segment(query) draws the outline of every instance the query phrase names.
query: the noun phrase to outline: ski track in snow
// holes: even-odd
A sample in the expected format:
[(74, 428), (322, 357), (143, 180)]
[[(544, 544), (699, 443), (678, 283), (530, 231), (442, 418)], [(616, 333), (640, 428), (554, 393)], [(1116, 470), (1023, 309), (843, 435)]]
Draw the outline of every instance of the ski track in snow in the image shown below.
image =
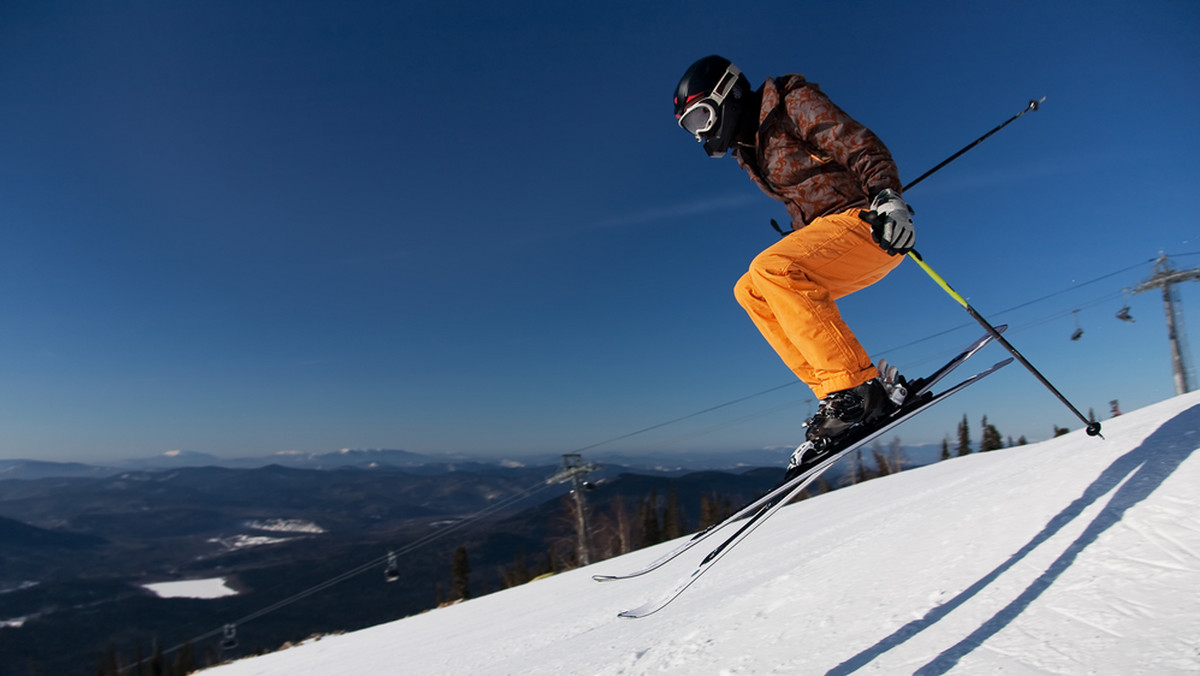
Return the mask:
[[(625, 581), (594, 583), (590, 575), (637, 568), (668, 550), (669, 543), (418, 616), (205, 671), (214, 676), (297, 676), (336, 673), (405, 674), (594, 674), (605, 676), (652, 674), (1098, 674), (1167, 676), (1200, 672), (1200, 464), (1200, 392), (1192, 393), (1105, 422), (1105, 441), (1088, 438), (1081, 431), (1038, 444), (959, 458), (854, 486), (790, 506), (765, 524), (668, 608), (647, 618), (623, 621), (615, 616), (672, 586), (710, 549), (703, 545), (653, 574)], [(250, 641), (253, 625), (238, 629)]]

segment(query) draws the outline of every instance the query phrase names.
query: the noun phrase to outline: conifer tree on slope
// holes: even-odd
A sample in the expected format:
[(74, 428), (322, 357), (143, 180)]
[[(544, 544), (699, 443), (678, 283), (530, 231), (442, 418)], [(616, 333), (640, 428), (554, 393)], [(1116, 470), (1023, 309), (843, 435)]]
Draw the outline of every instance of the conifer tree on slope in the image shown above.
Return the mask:
[(971, 444), (968, 420), (965, 413), (958, 427), (958, 444), (956, 448), (957, 455), (961, 457), (971, 453)]
[(451, 598), (454, 600), (465, 600), (470, 597), (469, 582), (470, 568), (467, 553), (465, 546), (460, 546), (455, 550), (452, 567), (452, 590)]

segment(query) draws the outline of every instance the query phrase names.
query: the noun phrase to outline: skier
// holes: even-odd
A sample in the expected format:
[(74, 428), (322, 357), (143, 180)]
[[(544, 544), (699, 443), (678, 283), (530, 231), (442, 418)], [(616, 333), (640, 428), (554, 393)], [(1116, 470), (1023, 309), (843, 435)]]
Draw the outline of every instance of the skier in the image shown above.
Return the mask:
[(687, 69), (676, 88), (673, 107), (680, 126), (701, 142), (709, 158), (730, 154), (768, 196), (785, 203), (794, 230), (755, 257), (735, 288), (735, 297), (782, 360), (820, 399), (817, 412), (806, 424), (806, 441), (790, 459), (788, 477), (818, 462), (855, 425), (871, 425), (894, 411), (903, 400), (903, 387), (894, 387), (895, 378), (880, 379), (880, 373), (842, 318), (834, 301), (880, 280), (900, 263), (916, 240), (909, 208), (901, 197), (898, 171), (887, 147), (868, 129), (850, 117), (800, 74), (767, 79), (758, 90), (752, 90), (748, 79), (727, 59), (713, 55), (698, 60)]

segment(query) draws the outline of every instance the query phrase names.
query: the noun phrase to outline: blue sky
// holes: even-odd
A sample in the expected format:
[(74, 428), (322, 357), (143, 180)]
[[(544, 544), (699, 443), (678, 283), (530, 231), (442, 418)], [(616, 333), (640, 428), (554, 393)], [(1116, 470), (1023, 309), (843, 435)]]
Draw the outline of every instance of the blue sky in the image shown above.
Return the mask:
[[(517, 2), (504, 3), (282, 2), (9, 2), (0, 7), (0, 182), (0, 317), (0, 457), (95, 461), (182, 449), (232, 456), (354, 447), (499, 454), (568, 452), (784, 385), (793, 380), (733, 300), (731, 288), (754, 254), (776, 239), (768, 220), (785, 218), (782, 206), (761, 195), (731, 159), (710, 160), (672, 119), (670, 95), (687, 64), (711, 52), (733, 58), (756, 85), (766, 76), (802, 72), (887, 142), (907, 182), (1042, 95), (1045, 104), (908, 193), (926, 260), (991, 321), (1011, 323), (1010, 340), (1082, 409), (1135, 408), (1173, 395), (1161, 299), (1120, 294), (1151, 274), (1150, 261), (1165, 250), (1178, 268), (1200, 267), (1197, 216), (1200, 86), (1200, 6), (1193, 2), (661, 2)], [(908, 261), (885, 281), (842, 302), (843, 313), (870, 352), (918, 376), (979, 333), (968, 315)], [(813, 404), (808, 389), (796, 384), (596, 450), (740, 449), (795, 444)], [(938, 442), (967, 414), (975, 427), (983, 414), (1006, 435), (1045, 438), (1053, 425), (1079, 425), (1017, 365), (899, 430), (906, 444)], [(1186, 319), (1200, 332), (1200, 283), (1180, 287)], [(1128, 302), (1137, 323), (1112, 318)], [(980, 364), (1006, 356), (991, 347)]]

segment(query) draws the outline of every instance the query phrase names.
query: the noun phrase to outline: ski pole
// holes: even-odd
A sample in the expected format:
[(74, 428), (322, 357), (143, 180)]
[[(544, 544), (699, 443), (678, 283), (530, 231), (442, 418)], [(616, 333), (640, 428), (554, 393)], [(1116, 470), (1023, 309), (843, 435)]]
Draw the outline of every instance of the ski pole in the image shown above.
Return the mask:
[(921, 182), (985, 140), (989, 137), (1028, 112), (1038, 110), (1041, 103), (1047, 98), (1043, 97), (1039, 100), (1030, 100), (1029, 104), (1022, 110), (964, 147), (903, 187), (901, 192), (905, 192)]
[[(1041, 103), (1047, 99), (1044, 95), (1041, 99), (1029, 101), (1028, 105), (1022, 110), (967, 145), (903, 187), (901, 192), (906, 192), (911, 188), (921, 182), (985, 140), (989, 137), (1028, 112), (1038, 110)], [(782, 238), (795, 230), (784, 231), (774, 218), (769, 221)]]
[[(1077, 417), (1084, 423), (1088, 436), (1100, 436), (1101, 426), (1099, 422), (1091, 422), (1068, 400), (1006, 339), (936, 272), (923, 259), (915, 248), (907, 253), (908, 257), (914, 261), (974, 319), (1000, 344), (1007, 350), (1024, 366)], [(1037, 110), (1046, 97), (1039, 100), (1031, 100), (1025, 108), (967, 145), (902, 188), (902, 192), (905, 192), (979, 144), (1012, 122), (1029, 112)], [(864, 214), (864, 220), (873, 221)]]
[[(937, 273), (924, 261), (917, 250), (913, 249), (908, 252), (907, 256), (921, 267), (935, 282), (966, 310), (968, 314), (984, 328), (990, 336), (1007, 350), (1024, 366), (1078, 418), (1085, 424), (1086, 433), (1090, 436), (1102, 436), (1100, 423), (1090, 421), (1063, 395), (1007, 340)], [(987, 132), (903, 187), (901, 192), (906, 192), (1006, 126), (1029, 112), (1037, 110), (1046, 97), (1039, 100), (1030, 100), (1029, 104), (1019, 112)], [(875, 226), (876, 220), (870, 212), (862, 212), (859, 217)]]
[(989, 335), (1007, 350), (1025, 367), (1078, 418), (1085, 424), (1086, 433), (1090, 436), (1100, 436), (1101, 426), (1100, 422), (1091, 422), (1062, 394), (1007, 340), (937, 273), (925, 262), (915, 249), (908, 252), (908, 257), (915, 262), (973, 318), (986, 330)]

